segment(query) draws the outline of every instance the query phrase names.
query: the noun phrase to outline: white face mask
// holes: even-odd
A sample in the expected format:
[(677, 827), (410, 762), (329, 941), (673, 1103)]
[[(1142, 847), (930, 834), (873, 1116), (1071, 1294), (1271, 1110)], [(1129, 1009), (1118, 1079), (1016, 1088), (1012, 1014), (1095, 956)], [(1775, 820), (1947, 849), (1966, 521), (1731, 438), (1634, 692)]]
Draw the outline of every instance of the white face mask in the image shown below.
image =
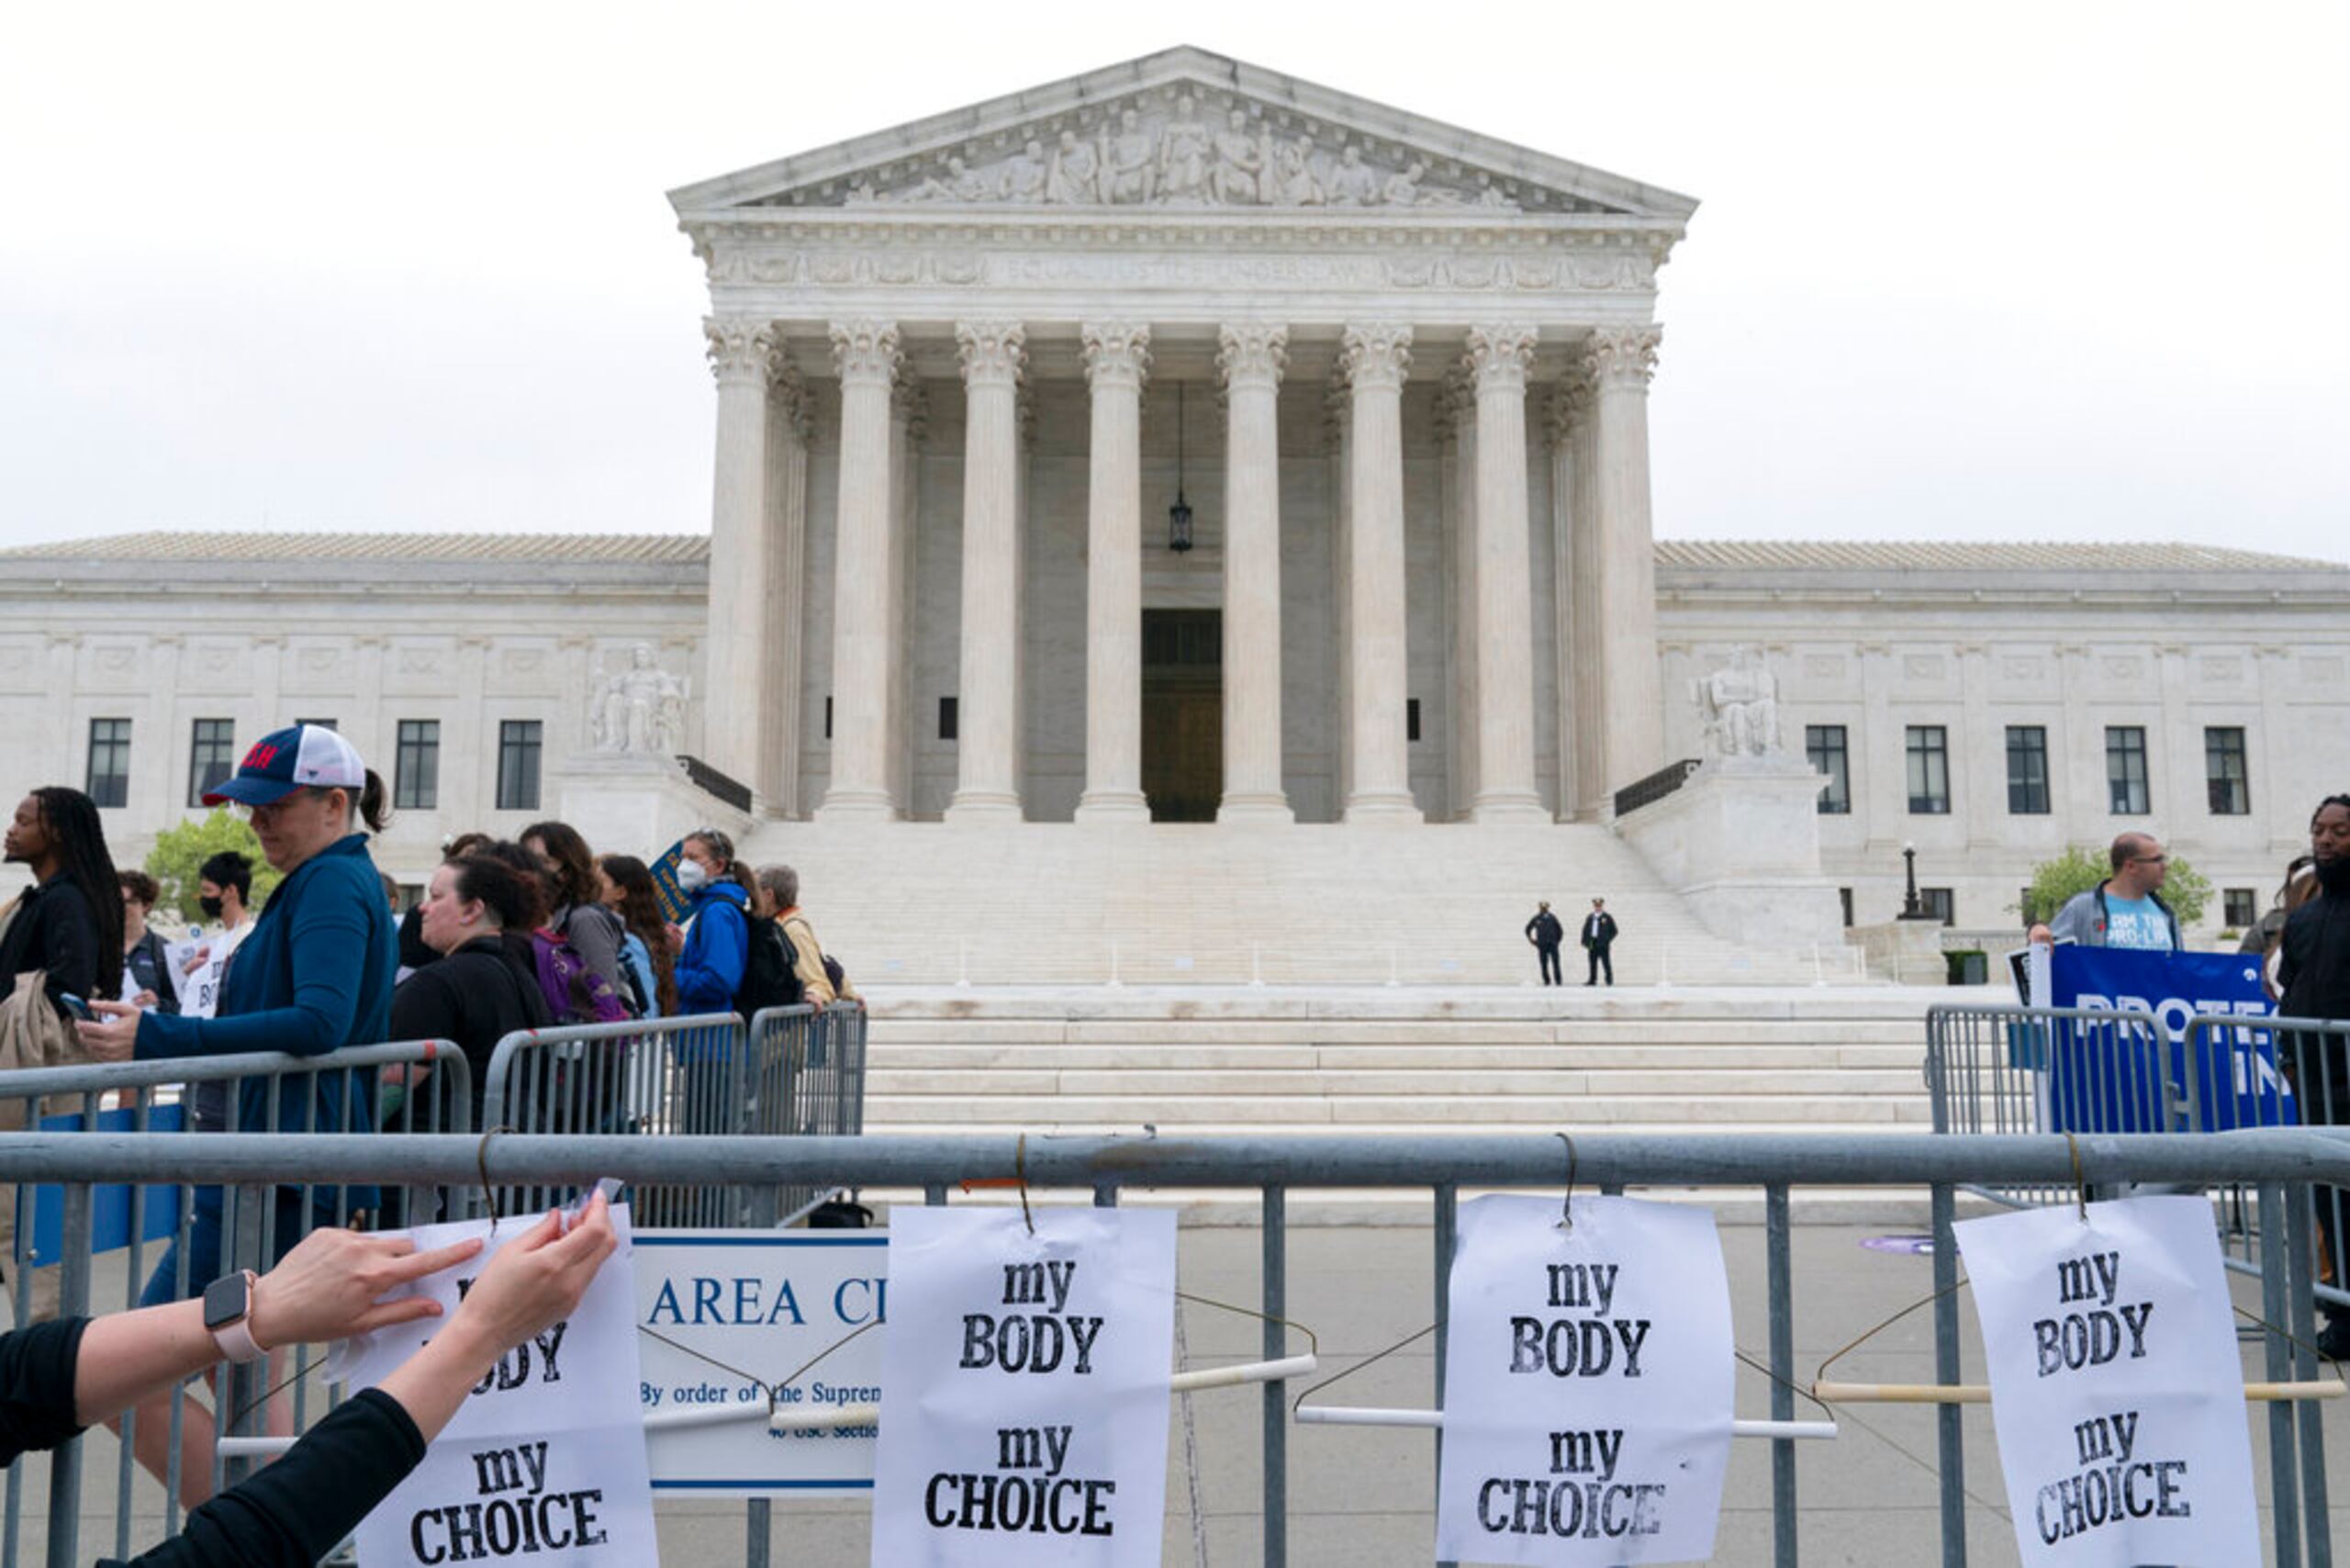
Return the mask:
[(690, 894), (708, 884), (710, 878), (708, 870), (700, 862), (688, 858), (681, 858), (677, 868), (677, 880), (681, 889)]

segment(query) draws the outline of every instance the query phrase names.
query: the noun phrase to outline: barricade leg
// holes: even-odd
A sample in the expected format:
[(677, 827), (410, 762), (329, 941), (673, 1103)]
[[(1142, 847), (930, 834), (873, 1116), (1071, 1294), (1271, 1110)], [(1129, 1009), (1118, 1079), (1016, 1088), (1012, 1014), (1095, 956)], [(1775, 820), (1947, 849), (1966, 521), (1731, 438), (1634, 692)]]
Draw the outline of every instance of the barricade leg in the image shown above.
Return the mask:
[[(2316, 1377), (2319, 1364), (2313, 1347), (2316, 1333), (2313, 1286), (2316, 1278), (2311, 1233), (2311, 1200), (2319, 1195), (2338, 1200), (2339, 1190), (2305, 1187), (2293, 1191), (2283, 1205), (2287, 1218), (2288, 1277), (2293, 1325), (2300, 1344), (2294, 1348), (2292, 1362), (2297, 1379)], [(2301, 1512), (2307, 1531), (2309, 1568), (2330, 1568), (2332, 1562), (2328, 1486), (2324, 1462), (2322, 1413), (2314, 1401), (2300, 1401), (2296, 1406), (2299, 1423), (2299, 1455), (2301, 1466)]]
[[(51, 1568), (74, 1568), (79, 1561), (78, 1540), (83, 1469), (82, 1439), (77, 1437), (58, 1447), (50, 1456), (47, 1557)], [(64, 1187), (61, 1241), (60, 1312), (64, 1317), (88, 1315), (93, 1227), (92, 1194), (89, 1185), (78, 1183)]]
[[(1457, 1187), (1449, 1183), (1439, 1183), (1433, 1188), (1433, 1267), (1436, 1323), (1433, 1355), (1435, 1407), (1443, 1408), (1446, 1383), (1446, 1343), (1449, 1316), (1449, 1278), (1456, 1248)], [(1440, 1476), (1443, 1435), (1440, 1426), (1436, 1432), (1433, 1474)], [(1437, 1568), (1458, 1568), (1458, 1564), (1440, 1561)]]
[[(1959, 1316), (1955, 1294), (1957, 1253), (1954, 1233), (1954, 1190), (1949, 1183), (1936, 1183), (1930, 1188), (1933, 1242), (1933, 1282), (1937, 1294), (1934, 1308), (1937, 1382), (1954, 1385), (1961, 1381)], [(1961, 1406), (1946, 1404), (1937, 1406), (1938, 1446), (1943, 1568), (1966, 1568), (1965, 1518), (1966, 1506)]]
[[(1285, 1568), (1287, 1484), (1286, 1459), (1287, 1412), (1284, 1383), (1268, 1382), (1262, 1390), (1262, 1439), (1263, 1561), (1268, 1568)], [(1266, 1360), (1279, 1359), (1284, 1352), (1285, 1328), (1279, 1319), (1286, 1316), (1285, 1188), (1268, 1184), (1262, 1194), (1260, 1249), (1260, 1310), (1265, 1316), (1262, 1342)]]
[[(1794, 1352), (1793, 1349), (1791, 1234), (1788, 1187), (1784, 1183), (1770, 1183), (1765, 1190), (1769, 1350), (1773, 1380), (1769, 1394), (1772, 1418), (1783, 1421), (1793, 1419)], [(1774, 1558), (1775, 1568), (1796, 1568), (1798, 1560), (1796, 1460), (1795, 1441), (1780, 1438), (1772, 1444), (1773, 1479)]]
[[(2273, 1535), (2277, 1568), (2298, 1568), (2300, 1560), (2294, 1407), (2276, 1401), (2267, 1407), (2273, 1513)], [(2271, 1326), (2289, 1323), (2293, 1288), (2288, 1260), (2291, 1257), (2286, 1219), (2288, 1204), (2284, 1184), (2272, 1182), (2260, 1187), (2260, 1207), (2265, 1266), (2261, 1272), (2263, 1316)], [(2293, 1353), (2289, 1341), (2273, 1329), (2264, 1334), (2266, 1373), (2279, 1382), (2292, 1376)]]

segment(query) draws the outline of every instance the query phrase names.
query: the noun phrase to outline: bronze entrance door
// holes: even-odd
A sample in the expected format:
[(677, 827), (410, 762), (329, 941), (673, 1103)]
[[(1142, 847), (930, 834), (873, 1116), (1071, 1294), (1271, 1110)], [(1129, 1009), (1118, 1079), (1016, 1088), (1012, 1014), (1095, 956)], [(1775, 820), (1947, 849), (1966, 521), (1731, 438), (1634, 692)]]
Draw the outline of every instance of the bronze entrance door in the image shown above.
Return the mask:
[(1221, 611), (1214, 610), (1145, 610), (1143, 631), (1142, 782), (1153, 821), (1205, 822), (1214, 820), (1222, 786)]

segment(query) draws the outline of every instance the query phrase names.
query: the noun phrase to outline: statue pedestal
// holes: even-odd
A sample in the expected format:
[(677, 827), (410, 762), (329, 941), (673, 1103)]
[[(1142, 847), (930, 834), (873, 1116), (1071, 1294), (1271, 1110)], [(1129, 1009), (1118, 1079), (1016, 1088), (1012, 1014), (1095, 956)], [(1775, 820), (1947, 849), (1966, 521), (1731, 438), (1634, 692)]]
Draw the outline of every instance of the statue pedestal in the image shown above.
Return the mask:
[(1617, 820), (1616, 828), (1715, 935), (1743, 945), (1782, 948), (1845, 943), (1841, 901), (1821, 869), (1816, 798), (1828, 780), (1806, 761), (1784, 755), (1709, 758), (1678, 790)]
[(753, 823), (750, 815), (717, 799), (693, 783), (679, 762), (656, 755), (620, 753), (582, 753), (565, 760), (552, 774), (561, 818), (576, 828), (597, 853), (629, 853), (650, 862), (688, 833), (700, 827), (716, 827), (739, 845)]

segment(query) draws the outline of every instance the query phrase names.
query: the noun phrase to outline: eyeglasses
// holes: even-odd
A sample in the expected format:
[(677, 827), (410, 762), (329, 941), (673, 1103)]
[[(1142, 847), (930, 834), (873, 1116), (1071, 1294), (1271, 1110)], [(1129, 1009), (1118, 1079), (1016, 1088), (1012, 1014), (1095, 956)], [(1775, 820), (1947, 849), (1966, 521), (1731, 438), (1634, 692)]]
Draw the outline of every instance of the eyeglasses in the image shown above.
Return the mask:
[(2167, 855), (2132, 857), (2129, 863), (2133, 864), (2154, 864), (2160, 865), (2166, 864), (2169, 858)]

